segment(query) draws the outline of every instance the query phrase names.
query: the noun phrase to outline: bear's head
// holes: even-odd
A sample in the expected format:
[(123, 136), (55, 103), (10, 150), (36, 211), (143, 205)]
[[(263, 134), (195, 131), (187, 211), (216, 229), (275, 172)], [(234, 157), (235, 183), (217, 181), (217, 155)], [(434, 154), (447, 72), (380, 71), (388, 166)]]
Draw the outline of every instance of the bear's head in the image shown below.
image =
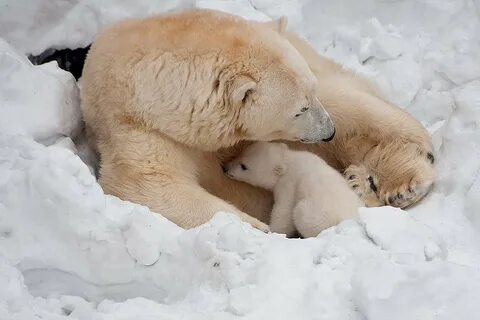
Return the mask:
[(232, 87), (228, 93), (232, 110), (238, 110), (235, 126), (236, 132), (241, 134), (244, 139), (255, 141), (268, 141), (277, 140), (300, 141), (304, 143), (314, 143), (322, 141), (329, 141), (334, 137), (335, 129), (332, 120), (315, 95), (315, 78), (304, 79), (296, 72), (288, 68), (282, 63), (273, 63), (262, 71), (261, 75), (241, 74), (235, 76), (232, 82)]
[(184, 144), (203, 150), (210, 151), (232, 146), (242, 140), (259, 141), (285, 140), (312, 143), (331, 140), (335, 132), (334, 124), (316, 96), (316, 79), (303, 58), (290, 43), (270, 27), (246, 21), (237, 17), (222, 13), (202, 10), (195, 10), (152, 21), (159, 24), (148, 27), (159, 37), (158, 42), (152, 42), (152, 36), (140, 51), (145, 54), (128, 73), (135, 76), (130, 85), (134, 92), (133, 99), (128, 105), (133, 107), (130, 114), (149, 126)]
[(245, 149), (240, 156), (225, 165), (224, 170), (226, 175), (233, 179), (245, 182), (255, 186), (261, 187), (270, 190), (274, 188), (280, 176), (284, 174), (286, 170), (285, 153), (289, 148), (283, 143), (256, 142)]

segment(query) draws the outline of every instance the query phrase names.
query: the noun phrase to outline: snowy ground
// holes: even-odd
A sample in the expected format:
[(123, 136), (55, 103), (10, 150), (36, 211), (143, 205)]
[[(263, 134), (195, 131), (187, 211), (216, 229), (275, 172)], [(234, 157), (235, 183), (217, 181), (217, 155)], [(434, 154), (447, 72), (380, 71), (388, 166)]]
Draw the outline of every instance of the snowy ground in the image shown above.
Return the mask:
[[(478, 319), (480, 311), (480, 55), (480, 0), (452, 0), (319, 0), (205, 0), (193, 1), (0, 0), (0, 44), (0, 319), (230, 319), (240, 316), (250, 319), (362, 319), (383, 320)], [(429, 129), (434, 139), (439, 177), (432, 193), (421, 204), (406, 212), (392, 208), (362, 209), (357, 221), (347, 221), (324, 232), (316, 239), (288, 240), (280, 235), (265, 235), (242, 223), (233, 216), (221, 213), (206, 225), (186, 232), (148, 209), (104, 194), (77, 152), (88, 162), (88, 152), (81, 145), (76, 147), (70, 138), (79, 133), (80, 117), (77, 85), (72, 77), (52, 63), (33, 67), (22, 54), (37, 54), (50, 47), (77, 47), (89, 44), (102, 25), (131, 16), (141, 16), (194, 5), (230, 11), (251, 19), (266, 20), (283, 15), (288, 16), (291, 29), (307, 37), (318, 51), (373, 79), (391, 100), (408, 110)]]

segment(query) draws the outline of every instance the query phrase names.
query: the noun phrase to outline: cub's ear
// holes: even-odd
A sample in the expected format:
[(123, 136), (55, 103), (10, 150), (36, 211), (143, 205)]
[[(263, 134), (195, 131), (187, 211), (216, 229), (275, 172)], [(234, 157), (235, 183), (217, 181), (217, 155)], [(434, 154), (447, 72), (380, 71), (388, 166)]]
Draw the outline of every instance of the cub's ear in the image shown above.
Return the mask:
[(244, 75), (238, 75), (233, 79), (230, 90), (230, 97), (233, 104), (236, 105), (245, 101), (249, 94), (254, 90), (256, 86), (256, 82), (251, 77)]
[(287, 27), (288, 21), (286, 17), (284, 16), (283, 16), (279, 18), (278, 19), (267, 22), (263, 22), (262, 24), (268, 27), (281, 34), (285, 32)]

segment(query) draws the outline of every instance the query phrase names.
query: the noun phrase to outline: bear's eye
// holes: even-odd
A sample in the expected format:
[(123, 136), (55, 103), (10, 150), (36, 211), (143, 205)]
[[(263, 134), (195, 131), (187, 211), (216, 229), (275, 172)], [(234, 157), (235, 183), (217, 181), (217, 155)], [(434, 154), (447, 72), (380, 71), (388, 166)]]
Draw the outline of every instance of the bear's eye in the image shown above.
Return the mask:
[(303, 107), (300, 111), (300, 113), (296, 114), (295, 117), (299, 117), (300, 116), (304, 113), (309, 110), (309, 107)]
[(242, 162), (240, 165), (240, 166), (243, 171), (244, 169), (244, 171), (248, 169)]

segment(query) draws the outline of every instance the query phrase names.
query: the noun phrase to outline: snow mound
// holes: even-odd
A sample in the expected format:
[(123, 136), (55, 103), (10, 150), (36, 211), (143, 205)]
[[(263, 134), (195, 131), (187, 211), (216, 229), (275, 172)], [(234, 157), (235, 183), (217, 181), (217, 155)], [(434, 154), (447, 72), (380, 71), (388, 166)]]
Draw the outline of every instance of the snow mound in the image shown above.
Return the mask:
[(0, 106), (2, 113), (0, 120), (0, 131), (4, 133), (27, 135), (38, 141), (48, 142), (63, 137), (73, 136), (80, 126), (81, 114), (79, 107), (79, 92), (75, 80), (71, 74), (58, 68), (54, 62), (34, 67), (25, 56), (19, 54), (0, 37)]
[[(480, 20), (474, 2), (465, 0), (341, 1), (288, 0), (102, 1), (19, 0), (0, 9), (0, 35), (15, 48), (0, 39), (0, 282), (0, 319), (207, 319), (349, 319), (473, 319), (480, 311), (477, 301), (480, 294), (480, 129)], [(346, 221), (321, 233), (317, 238), (303, 240), (289, 239), (277, 234), (265, 235), (227, 213), (218, 213), (209, 223), (191, 230), (184, 230), (144, 207), (104, 194), (91, 172), (91, 163), (85, 164), (89, 152), (85, 145), (71, 142), (81, 128), (77, 85), (72, 76), (52, 64), (32, 66), (20, 52), (37, 54), (50, 47), (82, 47), (90, 43), (99, 30), (113, 21), (135, 16), (142, 16), (193, 6), (215, 8), (263, 21), (286, 14), (293, 30), (305, 36), (319, 52), (372, 79), (388, 97), (419, 119), (432, 134), (436, 152), (438, 179), (434, 189), (424, 201), (407, 211), (386, 207), (360, 210), (358, 221)]]
[(373, 208), (369, 209), (363, 208), (360, 209), (360, 222), (364, 227), (367, 235), (372, 241), (383, 249), (388, 250), (395, 254), (394, 258), (398, 262), (402, 262), (402, 259), (412, 259), (412, 258), (429, 261), (435, 259), (445, 259), (447, 254), (447, 250), (442, 238), (429, 227), (418, 222), (408, 215), (401, 209), (388, 207), (390, 208)]
[[(280, 235), (266, 235), (242, 222), (234, 215), (220, 213), (209, 223), (192, 230), (184, 230), (144, 207), (122, 201), (112, 196), (105, 196), (85, 164), (69, 150), (55, 146), (46, 147), (27, 138), (0, 135), (0, 161), (4, 175), (0, 188), (2, 203), (0, 207), (0, 271), (0, 293), (4, 300), (4, 315), (31, 315), (39, 310), (47, 316), (76, 314), (88, 320), (124, 308), (132, 314), (166, 315), (171, 314), (202, 315), (206, 318), (216, 315), (247, 315), (257, 318), (272, 316), (289, 318), (298, 316), (323, 315), (325, 319), (345, 319), (371, 313), (373, 319), (380, 319), (392, 310), (384, 306), (385, 302), (402, 311), (403, 319), (443, 307), (447, 313), (462, 306), (472, 293), (463, 291), (464, 285), (473, 278), (464, 278), (463, 267), (447, 262), (444, 241), (441, 236), (415, 220), (402, 210), (391, 208), (361, 210), (359, 222), (347, 221), (322, 233), (318, 238), (306, 240), (290, 240)], [(424, 297), (405, 310), (405, 304), (414, 301), (415, 297)], [(454, 294), (457, 300), (444, 306)], [(473, 293), (480, 294), (480, 287), (473, 287)], [(434, 300), (429, 300), (429, 293), (436, 293)]]

